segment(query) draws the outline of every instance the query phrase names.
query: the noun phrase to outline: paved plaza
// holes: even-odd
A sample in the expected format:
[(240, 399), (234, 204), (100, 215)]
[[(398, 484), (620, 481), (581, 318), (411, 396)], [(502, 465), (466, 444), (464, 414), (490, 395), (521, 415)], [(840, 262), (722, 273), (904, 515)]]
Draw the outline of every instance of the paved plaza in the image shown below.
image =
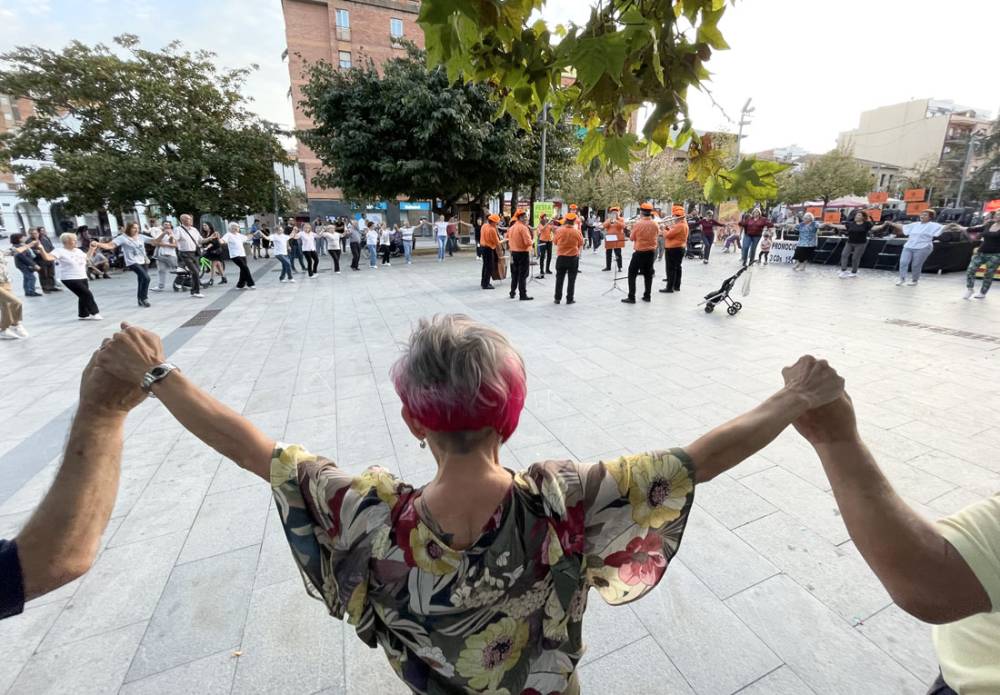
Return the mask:
[[(327, 257), (318, 279), (280, 285), (275, 261), (254, 262), (258, 291), (213, 287), (201, 301), (171, 292), (151, 295), (152, 309), (136, 308), (132, 274), (91, 283), (106, 322), (80, 323), (69, 292), (26, 301), (25, 321), (32, 339), (0, 344), (0, 535), (16, 534), (53, 479), (82, 369), (92, 352), (124, 319), (161, 332), (175, 364), (271, 435), (327, 455), (352, 472), (377, 463), (416, 485), (430, 480), (435, 464), (404, 426), (388, 372), (416, 318), (439, 312), (463, 312), (503, 329), (523, 353), (529, 370), (529, 400), (519, 428), (502, 451), (502, 463), (514, 469), (548, 457), (588, 460), (688, 443), (707, 429), (753, 406), (780, 386), (780, 369), (806, 352), (826, 357), (846, 376), (865, 438), (891, 481), (913, 506), (930, 516), (944, 515), (1000, 490), (1000, 435), (991, 423), (1000, 403), (995, 387), (1000, 370), (1000, 294), (983, 302), (962, 302), (963, 277), (927, 276), (918, 287), (894, 287), (892, 274), (864, 270), (860, 279), (839, 280), (835, 268), (764, 267), (756, 271), (741, 315), (704, 314), (695, 303), (737, 268), (737, 259), (718, 250), (710, 265), (687, 262), (681, 294), (654, 294), (652, 304), (622, 305), (599, 255), (584, 252), (576, 306), (552, 304), (552, 278), (528, 285), (535, 302), (509, 301), (505, 290), (479, 291), (479, 265), (468, 251), (441, 264), (427, 257), (381, 270), (332, 274)], [(87, 576), (30, 604), (23, 615), (0, 623), (0, 692), (23, 694), (403, 693), (381, 652), (369, 649), (302, 589), (266, 484), (214, 453), (180, 428), (156, 400), (148, 400), (129, 416), (119, 496), (96, 564)], [(636, 604), (611, 609), (593, 592), (584, 623), (587, 650), (580, 673), (585, 693), (755, 694), (922, 694), (937, 672), (928, 629), (895, 608), (850, 541), (816, 456), (791, 429), (760, 454), (695, 491), (695, 509), (679, 552), (656, 591)]]

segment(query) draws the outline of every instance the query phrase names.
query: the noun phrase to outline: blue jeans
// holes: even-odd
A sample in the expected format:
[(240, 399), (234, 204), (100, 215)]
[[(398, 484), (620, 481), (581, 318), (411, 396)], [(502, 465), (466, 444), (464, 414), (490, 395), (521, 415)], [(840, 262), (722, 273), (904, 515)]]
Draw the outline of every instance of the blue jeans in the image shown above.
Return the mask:
[(279, 261), (281, 265), (281, 272), (279, 280), (288, 279), (292, 279), (292, 267), (288, 256), (284, 254), (275, 256)]
[(377, 267), (378, 253), (376, 244), (366, 244), (369, 252), (369, 264), (371, 268)]
[(22, 270), (21, 272), (23, 277), (23, 288), (25, 295), (30, 295), (37, 292), (36, 285), (36, 277), (34, 271), (26, 271)]
[(742, 246), (742, 261), (743, 265), (747, 265), (748, 253), (751, 262), (755, 261), (757, 247), (761, 237), (759, 236), (754, 237), (744, 234)]
[(150, 277), (146, 266), (141, 264), (128, 265), (128, 269), (135, 273), (137, 277), (137, 298), (140, 302), (148, 300), (148, 291), (150, 284)]
[(445, 255), (446, 245), (447, 241), (447, 237), (443, 236), (437, 236), (438, 253), (437, 255), (439, 260), (443, 260)]
[(407, 263), (411, 263), (412, 253), (412, 241), (407, 240), (403, 240), (403, 247), (405, 262)]
[(899, 276), (900, 280), (905, 280), (907, 269), (911, 270), (912, 281), (915, 283), (919, 281), (924, 263), (931, 254), (933, 250), (933, 245), (922, 249), (909, 249), (904, 246), (901, 253), (899, 268)]

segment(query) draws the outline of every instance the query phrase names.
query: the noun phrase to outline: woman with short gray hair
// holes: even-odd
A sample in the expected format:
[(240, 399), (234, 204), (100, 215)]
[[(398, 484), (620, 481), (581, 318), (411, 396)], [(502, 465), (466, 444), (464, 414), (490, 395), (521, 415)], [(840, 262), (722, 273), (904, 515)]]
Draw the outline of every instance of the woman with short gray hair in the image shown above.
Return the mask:
[(610, 605), (623, 605), (650, 593), (660, 580), (680, 543), (693, 502), (695, 484), (708, 481), (758, 451), (801, 415), (844, 396), (843, 381), (829, 366), (808, 356), (783, 372), (786, 386), (758, 407), (682, 448), (665, 449), (598, 462), (543, 461), (517, 473), (501, 464), (501, 446), (514, 435), (527, 393), (527, 374), (522, 357), (502, 333), (461, 314), (421, 319), (391, 374), (407, 429), (434, 457), (438, 471), (429, 483), (417, 489), (377, 466), (355, 475), (296, 444), (277, 443), (167, 364), (157, 335), (130, 326), (99, 351), (99, 367), (128, 383), (143, 383), (186, 428), (225, 456), (270, 483), (290, 547), (311, 595), (323, 601), (333, 617), (348, 620), (369, 647), (381, 646), (398, 675), (414, 693), (580, 693), (576, 669), (583, 654), (582, 623), (591, 589)]
[(229, 223), (226, 234), (221, 237), (221, 241), (226, 244), (229, 252), (230, 260), (239, 268), (239, 277), (236, 287), (241, 290), (246, 288), (255, 289), (254, 279), (247, 266), (245, 244), (248, 243), (248, 237), (241, 233), (240, 226), (236, 223)]

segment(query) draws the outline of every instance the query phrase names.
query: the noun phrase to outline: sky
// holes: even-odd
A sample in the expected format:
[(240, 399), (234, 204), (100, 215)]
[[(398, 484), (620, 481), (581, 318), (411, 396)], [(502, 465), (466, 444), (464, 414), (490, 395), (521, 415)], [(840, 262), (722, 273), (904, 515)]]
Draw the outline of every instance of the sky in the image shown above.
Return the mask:
[[(1000, 22), (1000, 3), (996, 0), (839, 0), (740, 0), (726, 11), (721, 27), (732, 49), (715, 54), (707, 67), (714, 73), (709, 88), (726, 116), (703, 93), (690, 94), (690, 112), (698, 129), (735, 131), (733, 120), (748, 97), (753, 99), (752, 124), (745, 130), (744, 151), (751, 152), (795, 144), (815, 153), (834, 148), (838, 133), (856, 126), (862, 110), (918, 98), (949, 99), (996, 113), (1000, 107), (1000, 84), (992, 79), (996, 52), (993, 35)], [(260, 116), (290, 128), (292, 119), (287, 67), (280, 57), (286, 43), (280, 0), (0, 0), (0, 51), (31, 43), (57, 49), (74, 38), (88, 43), (109, 42), (116, 33), (137, 33), (147, 47), (156, 48), (178, 38), (188, 47), (211, 49), (225, 67), (240, 67), (255, 63), (260, 66), (245, 88)], [(548, 0), (542, 15), (551, 22), (586, 21), (590, 5), (583, 0)]]

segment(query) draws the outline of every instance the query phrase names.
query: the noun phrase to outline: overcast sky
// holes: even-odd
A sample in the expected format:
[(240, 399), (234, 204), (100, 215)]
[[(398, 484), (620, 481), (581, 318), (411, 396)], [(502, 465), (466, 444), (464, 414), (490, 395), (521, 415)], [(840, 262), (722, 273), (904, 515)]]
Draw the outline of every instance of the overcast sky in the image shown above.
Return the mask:
[[(714, 74), (710, 88), (718, 102), (734, 120), (748, 96), (756, 109), (743, 149), (753, 151), (795, 144), (818, 153), (834, 147), (838, 132), (855, 127), (860, 111), (913, 98), (934, 97), (990, 110), (995, 115), (1000, 105), (1000, 84), (992, 80), (996, 59), (995, 27), (1000, 26), (1000, 0), (782, 0), (741, 0), (727, 12), (722, 27), (732, 50), (716, 54), (708, 66)], [(257, 62), (261, 67), (247, 87), (261, 116), (288, 126), (291, 122), (287, 67), (279, 57), (285, 46), (280, 0), (0, 0), (0, 50), (33, 43), (56, 48), (75, 38), (87, 42), (107, 41), (122, 31), (138, 34), (149, 46), (157, 47), (179, 37), (188, 46), (215, 50), (222, 64), (234, 67)], [(698, 129), (735, 129), (704, 95), (693, 94), (690, 109)], [(548, 0), (544, 16), (551, 21), (585, 20), (590, 10), (584, 0)]]

